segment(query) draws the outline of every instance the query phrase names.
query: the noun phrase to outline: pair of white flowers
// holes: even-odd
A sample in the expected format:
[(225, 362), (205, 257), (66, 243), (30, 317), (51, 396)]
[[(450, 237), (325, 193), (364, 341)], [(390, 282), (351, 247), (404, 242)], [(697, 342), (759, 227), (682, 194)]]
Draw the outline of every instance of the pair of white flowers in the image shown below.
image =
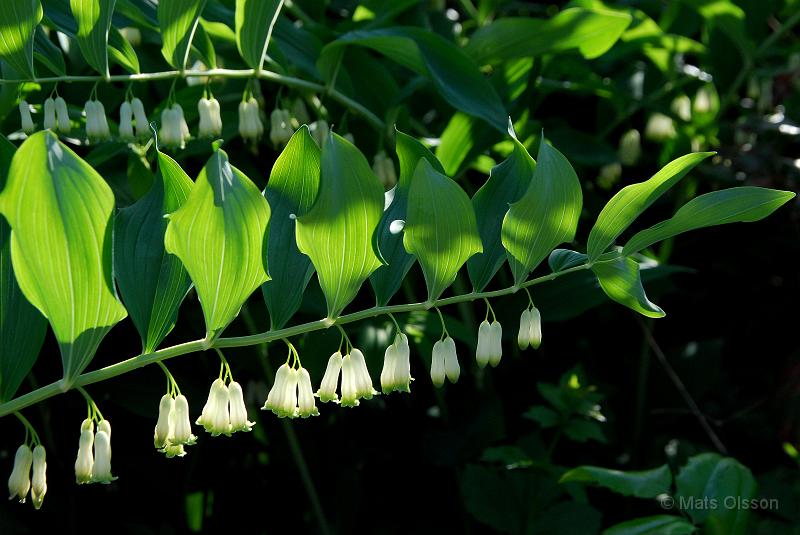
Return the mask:
[(117, 479), (111, 472), (111, 447), (110, 443), (111, 431), (110, 421), (103, 419), (97, 424), (97, 431), (95, 435), (95, 425), (93, 419), (87, 419), (82, 422), (77, 458), (75, 464), (75, 472), (77, 484), (96, 483), (102, 483), (107, 484)]
[(287, 362), (280, 366), (276, 373), (274, 382), (262, 410), (269, 410), (281, 418), (286, 417), (291, 418), (317, 416), (319, 412), (316, 405), (309, 372), (301, 366), (296, 367), (290, 366)]
[(61, 97), (54, 98), (50, 97), (44, 101), (44, 119), (43, 124), (44, 128), (59, 132), (63, 134), (68, 134), (71, 129), (71, 125), (65, 100)]
[(520, 327), (518, 335), (518, 346), (523, 350), (529, 346), (537, 350), (540, 345), (542, 340), (541, 315), (539, 311), (535, 306), (532, 305), (522, 312), (520, 319)]
[(134, 98), (130, 101), (126, 100), (120, 105), (119, 136), (126, 141), (134, 141), (138, 138), (146, 138), (149, 134), (149, 125), (142, 101), (138, 98)]
[(86, 133), (89, 140), (93, 142), (104, 141), (110, 139), (111, 135), (104, 106), (99, 100), (90, 100), (85, 103), (84, 107), (86, 118)]
[(176, 396), (165, 394), (159, 402), (159, 416), (154, 432), (154, 446), (169, 458), (177, 456), (181, 457), (185, 455), (185, 446), (192, 445), (196, 443), (196, 437), (192, 434), (188, 403), (186, 397), (180, 394)]
[(159, 133), (159, 141), (165, 146), (173, 148), (184, 148), (186, 142), (190, 138), (190, 134), (187, 122), (186, 122), (183, 110), (179, 103), (173, 103), (172, 106), (163, 109), (161, 115), (161, 129)]
[[(371, 377), (363, 354), (359, 349), (353, 348), (343, 357), (340, 351), (335, 352), (329, 359), (320, 387), (316, 395), (323, 402), (331, 401), (340, 403), (344, 407), (354, 407), (359, 405), (359, 399), (370, 399), (378, 393), (373, 387)], [(339, 385), (341, 397), (336, 392)]]
[[(9, 499), (19, 498), (20, 503), (25, 503), (29, 490), (33, 504), (36, 509), (40, 508), (47, 490), (46, 477), (46, 455), (45, 448), (40, 444), (36, 445), (32, 451), (28, 444), (22, 444), (16, 451), (12, 472), (8, 481)], [(31, 467), (33, 471), (33, 478), (31, 482)]]
[(456, 383), (460, 376), (460, 369), (454, 340), (448, 335), (443, 339), (436, 342), (433, 347), (430, 373), (433, 384), (439, 388), (443, 385), (446, 377), (452, 383)]
[(383, 367), (381, 375), (381, 385), (383, 393), (386, 394), (393, 392), (410, 392), (410, 383), (413, 379), (410, 373), (410, 349), (407, 336), (403, 333), (398, 333), (393, 342), (385, 351)]
[(241, 385), (235, 381), (231, 381), (227, 386), (223, 378), (218, 378), (212, 383), (207, 401), (202, 410), (201, 416), (196, 420), (196, 424), (201, 426), (214, 437), (223, 434), (229, 436), (233, 433), (241, 431), (249, 432), (255, 423), (249, 421)]
[(489, 363), (493, 368), (498, 365), (502, 356), (502, 328), (500, 323), (495, 319), (490, 323), (486, 319), (479, 325), (476, 355), (477, 364), (483, 369)]

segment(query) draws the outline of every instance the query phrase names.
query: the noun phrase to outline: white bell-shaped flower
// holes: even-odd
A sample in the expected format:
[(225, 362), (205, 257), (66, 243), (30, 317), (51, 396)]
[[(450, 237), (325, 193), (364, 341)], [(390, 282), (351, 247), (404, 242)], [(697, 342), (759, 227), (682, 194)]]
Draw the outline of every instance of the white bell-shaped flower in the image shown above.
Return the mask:
[(165, 394), (161, 399), (159, 403), (159, 411), (157, 423), (154, 432), (154, 445), (157, 449), (161, 449), (167, 446), (169, 438), (171, 434), (170, 421), (170, 415), (174, 406), (174, 400), (169, 394)]
[(410, 383), (413, 379), (410, 374), (410, 350), (407, 335), (398, 332), (393, 343), (385, 350), (383, 369), (381, 375), (381, 385), (383, 393), (386, 394), (396, 391), (401, 392), (410, 392)]
[(298, 371), (298, 408), (297, 415), (303, 418), (320, 415), (315, 403), (315, 400), (310, 376), (307, 370), (301, 367)]
[(27, 134), (32, 134), (35, 130), (35, 124), (33, 121), (31, 113), (29, 104), (24, 100), (20, 100), (19, 104), (19, 108), (21, 121), (21, 127), (23, 131)]
[(329, 134), (330, 129), (327, 121), (323, 120), (317, 120), (319, 121), (312, 122), (309, 126), (309, 130), (313, 138), (316, 142), (318, 146), (322, 147)]
[(161, 128), (159, 132), (159, 140), (162, 145), (172, 148), (177, 148), (182, 146), (182, 137), (180, 131), (179, 119), (176, 111), (170, 108), (164, 108), (161, 113)]
[(692, 106), (690, 98), (686, 95), (680, 95), (674, 99), (671, 105), (671, 110), (682, 120), (687, 122), (691, 120)]
[(460, 374), (460, 367), (457, 356), (455, 344), (454, 340), (448, 336), (443, 342), (444, 365), (446, 376), (451, 383), (455, 383), (458, 381)]
[(55, 102), (53, 98), (49, 97), (44, 102), (43, 108), (44, 112), (43, 127), (54, 131), (57, 129), (57, 125), (55, 109)]
[(521, 314), (520, 319), (520, 323), (518, 335), (518, 345), (521, 350), (524, 350), (528, 348), (530, 344), (530, 333), (531, 311), (530, 309), (525, 309)]
[(257, 143), (263, 134), (264, 129), (260, 118), (258, 103), (255, 98), (251, 97), (246, 102), (239, 103), (239, 131), (242, 138), (247, 142)]
[(94, 439), (94, 462), (92, 468), (92, 482), (97, 482), (107, 484), (117, 479), (111, 472), (111, 446), (110, 442), (111, 432), (110, 422), (107, 420), (101, 420), (98, 425), (97, 432)]
[(338, 401), (338, 397), (336, 392), (339, 380), (339, 376), (342, 369), (343, 361), (342, 354), (338, 351), (330, 356), (321, 384), (316, 394), (321, 402)]
[(445, 359), (444, 344), (441, 339), (433, 344), (432, 354), (430, 374), (433, 384), (438, 387), (441, 387), (444, 383), (446, 375), (445, 368)]
[(133, 141), (135, 138), (132, 121), (133, 117), (132, 105), (128, 101), (124, 101), (120, 107), (119, 132), (120, 138), (126, 141)]
[(291, 118), (289, 113), (287, 110), (275, 108), (270, 115), (270, 140), (274, 146), (280, 146), (286, 144), (294, 133), (291, 123)]
[(358, 386), (356, 366), (349, 353), (342, 358), (341, 377), (341, 406), (346, 407), (355, 407), (359, 405)]
[(230, 402), (229, 402), (231, 433), (240, 431), (249, 432), (255, 424), (252, 422), (248, 421), (247, 409), (244, 399), (242, 386), (237, 382), (231, 381), (228, 387)]
[(178, 125), (181, 138), (182, 147), (184, 146), (186, 141), (190, 138), (190, 133), (187, 122), (186, 122), (183, 110), (180, 104), (174, 102), (172, 109), (176, 112), (177, 116)]
[(396, 185), (397, 181), (396, 171), (392, 159), (387, 156), (385, 151), (381, 150), (375, 155), (372, 168), (374, 172), (380, 180), (386, 190), (390, 189)]
[(137, 138), (143, 138), (149, 136), (149, 123), (142, 101), (138, 98), (133, 98), (131, 101), (131, 106), (135, 122), (135, 132)]
[(170, 424), (171, 434), (169, 439), (170, 445), (191, 445), (196, 442), (196, 438), (192, 433), (188, 402), (187, 398), (183, 395), (178, 395), (175, 399), (174, 405), (170, 413)]
[(94, 142), (106, 140), (110, 138), (110, 130), (108, 124), (104, 106), (99, 100), (86, 101), (85, 107), (86, 121), (86, 134), (90, 141)]
[(718, 96), (714, 90), (712, 85), (704, 85), (697, 89), (693, 103), (693, 111), (695, 114), (702, 115), (709, 113), (718, 107)]
[(38, 510), (41, 506), (47, 490), (46, 475), (46, 450), (40, 443), (33, 449), (33, 473), (31, 489), (31, 497), (34, 507)]
[(71, 124), (66, 103), (63, 97), (57, 97), (55, 100), (55, 107), (57, 122), (57, 126), (60, 133), (67, 134), (71, 132)]
[(12, 472), (8, 481), (9, 495), (9, 499), (19, 498), (20, 503), (24, 503), (31, 486), (30, 476), (31, 466), (33, 459), (33, 455), (30, 448), (27, 444), (22, 444), (16, 451)]
[(229, 390), (222, 379), (218, 378), (212, 384), (208, 399), (202, 411), (201, 416), (197, 419), (196, 424), (203, 426), (205, 430), (215, 436), (222, 434), (230, 434), (230, 412), (229, 410), (230, 398)]
[(641, 155), (641, 136), (638, 130), (632, 129), (624, 133), (621, 137), (619, 143), (618, 156), (621, 163), (627, 166), (631, 166), (636, 164)]
[(93, 452), (93, 446), (95, 437), (94, 432), (94, 422), (90, 419), (85, 419), (81, 425), (81, 432), (79, 442), (79, 447), (75, 465), (76, 483), (81, 484), (90, 483), (92, 480), (92, 474), (94, 461)]
[(268, 395), (267, 400), (262, 410), (270, 410), (280, 417), (287, 417), (294, 418), (297, 414), (297, 397), (298, 375), (297, 370), (284, 363), (276, 372), (274, 384)]
[(489, 359), (489, 363), (492, 367), (496, 367), (500, 362), (502, 355), (502, 326), (495, 318), (490, 325), (490, 334), (488, 346)]
[(479, 326), (478, 333), (478, 339), (476, 351), (476, 361), (480, 368), (484, 367), (489, 363), (490, 357), (490, 346), (491, 328), (488, 320), (484, 320)]
[(378, 393), (373, 387), (372, 380), (363, 353), (354, 347), (350, 352), (350, 356), (354, 365), (355, 379), (356, 381), (357, 397), (368, 400)]
[(220, 113), (220, 107), (218, 101), (214, 98), (209, 99), (201, 98), (198, 103), (199, 122), (198, 131), (200, 137), (216, 137), (220, 136), (222, 129), (222, 125)]
[(649, 118), (646, 124), (644, 134), (645, 138), (657, 142), (662, 142), (675, 137), (677, 134), (672, 118), (661, 113), (653, 113)]

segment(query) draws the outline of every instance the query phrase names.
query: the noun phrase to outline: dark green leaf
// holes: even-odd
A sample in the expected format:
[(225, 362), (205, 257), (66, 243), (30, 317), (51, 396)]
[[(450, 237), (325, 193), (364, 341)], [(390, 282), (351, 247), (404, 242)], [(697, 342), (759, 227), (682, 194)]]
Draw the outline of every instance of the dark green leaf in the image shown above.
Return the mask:
[(103, 76), (109, 76), (108, 53), (108, 41), (111, 22), (115, 4), (115, 0), (70, 0), (70, 6), (74, 17), (77, 23), (77, 30), (76, 39), (86, 62)]
[(33, 53), (36, 60), (45, 66), (56, 75), (61, 76), (66, 75), (66, 66), (61, 49), (51, 42), (40, 25), (36, 30)]
[(397, 220), (406, 221), (407, 215), (408, 193), (417, 165), (421, 159), (426, 159), (439, 172), (443, 172), (441, 165), (433, 154), (417, 140), (399, 131), (396, 131), (396, 150), (400, 165), (399, 184), (393, 189), (393, 198), (390, 205), (384, 212), (378, 228), (378, 242), (381, 253), (388, 265), (381, 266), (371, 275), (370, 280), (377, 297), (378, 305), (385, 305), (398, 290), (405, 276), (414, 262), (414, 256), (407, 253), (403, 246), (403, 232), (392, 234), (389, 229), (392, 222)]
[(283, 4), (283, 0), (236, 0), (235, 22), (237, 47), (246, 64), (251, 68), (258, 69), (262, 67), (269, 43), (272, 31)]
[(672, 475), (667, 464), (654, 469), (642, 471), (623, 471), (591, 466), (580, 466), (565, 473), (560, 479), (560, 483), (575, 482), (588, 483), (606, 488), (626, 496), (633, 496), (641, 498), (652, 498), (669, 492), (672, 481)]
[(108, 38), (108, 54), (110, 59), (121, 66), (128, 71), (132, 73), (140, 73), (139, 60), (132, 46), (122, 35), (117, 28), (111, 27)]
[(532, 407), (522, 415), (523, 417), (538, 422), (541, 427), (548, 428), (556, 426), (560, 420), (559, 414), (555, 411), (542, 405), (537, 405)]
[(647, 317), (660, 318), (665, 316), (665, 312), (647, 298), (641, 282), (639, 263), (629, 257), (619, 257), (612, 260), (596, 262), (592, 266), (592, 270), (597, 277), (601, 287), (609, 298)]
[(306, 287), (314, 271), (310, 258), (298, 251), (295, 234), (295, 222), (292, 217), (302, 216), (309, 211), (318, 194), (320, 179), (320, 150), (310, 134), (307, 126), (302, 126), (292, 137), (274, 164), (264, 194), (268, 201), (272, 212), (268, 243), (271, 279), (262, 286), (265, 301), (268, 308), (273, 329), (282, 328), (299, 307)]
[(536, 164), (522, 144), (512, 135), (514, 150), (505, 161), (492, 169), (489, 178), (473, 197), (472, 202), (477, 219), (478, 228), (484, 251), (472, 257), (467, 262), (469, 276), (475, 291), (482, 291), (491, 280), (506, 259), (507, 255), (501, 240), (501, 231), (505, 215), (508, 211), (509, 205), (518, 201), (527, 190), (531, 181)]
[(588, 259), (587, 255), (566, 249), (555, 249), (548, 258), (548, 263), (551, 269), (554, 273), (575, 267), (586, 263)]
[(115, 230), (114, 256), (116, 277), (122, 298), (141, 337), (144, 353), (154, 352), (174, 326), (180, 305), (191, 286), (189, 276), (178, 258), (165, 252), (164, 241), (168, 221), (164, 216), (178, 210), (189, 196), (193, 183), (176, 162), (158, 151), (158, 174), (149, 192), (135, 204), (120, 210), (117, 216)]
[(663, 515), (656, 515), (632, 520), (620, 523), (613, 526), (604, 531), (602, 535), (688, 535), (695, 532), (697, 528), (682, 518), (677, 516)]
[(16, 279), (25, 296), (49, 321), (61, 348), (65, 385), (69, 387), (92, 359), (101, 340), (114, 325), (126, 316), (126, 311), (116, 296), (112, 279), (112, 238), (114, 203), (114, 194), (100, 175), (49, 131), (41, 131), (30, 136), (18, 149), (12, 161), (7, 184), (0, 197), (0, 209), (12, 228), (11, 252)]
[(795, 196), (793, 192), (754, 187), (735, 187), (702, 195), (693, 199), (679, 209), (672, 218), (655, 225), (634, 235), (624, 246), (622, 254), (627, 255), (637, 252), (657, 242), (688, 231), (711, 226), (739, 222), (754, 222), (766, 217)]
[(43, 16), (42, 8), (39, 0), (16, 0), (11, 2), (7, 2), (0, 11), (0, 28), (2, 32), (2, 39), (0, 39), (0, 59), (4, 60), (16, 71), (21, 75), (30, 78), (35, 78), (33, 63), (34, 39), (36, 28)]
[(403, 243), (406, 250), (417, 257), (425, 276), (429, 301), (435, 301), (444, 290), (452, 284), (459, 270), (469, 257), (483, 250), (472, 205), (466, 193), (451, 179), (435, 170), (427, 159), (421, 159), (417, 165), (409, 191), (407, 217), (403, 237)]
[(191, 44), (199, 18), (207, 0), (170, 0), (158, 3), (157, 15), (162, 37), (162, 54), (169, 64), (177, 69), (185, 69)]

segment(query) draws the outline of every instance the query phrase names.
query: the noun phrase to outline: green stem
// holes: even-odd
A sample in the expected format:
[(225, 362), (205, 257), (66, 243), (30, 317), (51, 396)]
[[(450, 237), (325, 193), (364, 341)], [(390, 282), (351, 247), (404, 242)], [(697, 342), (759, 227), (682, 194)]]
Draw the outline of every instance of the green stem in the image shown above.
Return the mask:
[(150, 73), (123, 74), (106, 77), (99, 75), (71, 75), (48, 77), (38, 77), (31, 80), (19, 79), (0, 79), (0, 84), (21, 84), (29, 82), (42, 83), (75, 82), (144, 82), (192, 77), (234, 78), (243, 79), (256, 77), (290, 87), (328, 94), (331, 98), (344, 106), (361, 115), (376, 129), (383, 132), (385, 128), (384, 122), (376, 115), (361, 104), (332, 88), (316, 83), (266, 70), (257, 72), (253, 69), (221, 69), (187, 70), (183, 71), (175, 70)]
[[(242, 347), (269, 343), (273, 341), (321, 330), (391, 313), (404, 313), (418, 311), (486, 298), (498, 297), (512, 294), (523, 288), (548, 282), (567, 274), (588, 269), (590, 265), (585, 264), (533, 279), (521, 285), (487, 292), (473, 292), (428, 302), (380, 306), (344, 315), (334, 319), (327, 318), (285, 328), (252, 335), (216, 339), (211, 345), (215, 348)], [(137, 369), (181, 355), (208, 350), (205, 339), (182, 343), (147, 354), (140, 355), (94, 371), (82, 374), (72, 382), (72, 387), (81, 387), (116, 377)], [(16, 398), (0, 405), (0, 417), (10, 414), (67, 391), (71, 388), (62, 379)]]

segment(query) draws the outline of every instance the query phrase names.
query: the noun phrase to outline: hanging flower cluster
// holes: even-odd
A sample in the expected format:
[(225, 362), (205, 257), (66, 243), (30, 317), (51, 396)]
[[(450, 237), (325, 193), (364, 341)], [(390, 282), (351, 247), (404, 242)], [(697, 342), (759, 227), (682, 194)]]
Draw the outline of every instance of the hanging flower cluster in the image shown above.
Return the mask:
[(383, 394), (388, 394), (392, 392), (410, 392), (410, 384), (413, 379), (410, 373), (410, 349), (407, 336), (398, 329), (398, 333), (395, 337), (394, 342), (385, 350), (383, 369), (381, 375), (381, 386)]
[(169, 458), (176, 457), (181, 457), (186, 454), (185, 447), (196, 443), (196, 438), (192, 433), (188, 402), (185, 396), (179, 394), (175, 396), (166, 393), (160, 400), (158, 420), (154, 432), (154, 446)]
[(220, 376), (212, 383), (207, 401), (202, 410), (201, 416), (194, 422), (202, 427), (213, 436), (225, 435), (229, 436), (237, 431), (249, 432), (255, 424), (249, 421), (242, 388), (239, 383), (233, 380), (229, 365), (220, 351), (219, 353), (222, 363)]
[(498, 365), (502, 356), (502, 328), (500, 323), (494, 318), (490, 324), (486, 319), (479, 325), (476, 358), (478, 365), (482, 368), (489, 364), (494, 368)]
[(445, 377), (452, 383), (456, 383), (460, 376), (460, 367), (457, 356), (455, 344), (454, 341), (448, 334), (445, 338), (436, 342), (433, 347), (430, 375), (435, 386), (440, 387), (444, 384)]
[(75, 465), (76, 480), (78, 484), (97, 483), (107, 484), (117, 479), (111, 472), (111, 429), (110, 422), (100, 416), (100, 420), (97, 424), (97, 430), (95, 434), (95, 422), (94, 417), (82, 421), (79, 442), (79, 447)]
[(159, 135), (161, 143), (170, 148), (184, 148), (186, 142), (191, 137), (188, 126), (185, 119), (182, 107), (177, 103), (171, 104), (173, 105), (162, 110), (161, 116), (162, 126)]
[(96, 142), (105, 141), (111, 138), (111, 134), (107, 120), (105, 109), (101, 101), (95, 100), (90, 100), (85, 103), (84, 111), (86, 116), (86, 132), (87, 136), (91, 142)]
[(148, 130), (149, 126), (148, 119), (145, 113), (143, 104), (141, 100), (137, 98), (133, 98), (132, 100), (123, 102), (120, 107), (119, 135), (122, 139), (130, 142), (148, 137), (149, 132)]
[(541, 315), (538, 309), (531, 303), (529, 307), (522, 312), (520, 319), (520, 327), (518, 335), (518, 344), (520, 348), (524, 350), (529, 346), (537, 350), (542, 342)]
[[(24, 503), (30, 490), (32, 503), (37, 511), (41, 506), (47, 490), (46, 475), (46, 452), (44, 446), (39, 441), (38, 436), (27, 421), (20, 417), (32, 437), (33, 450), (27, 440), (18, 447), (14, 459), (13, 469), (8, 481), (9, 499), (18, 499), (20, 503)], [(33, 475), (31, 481), (31, 468)]]
[[(312, 384), (308, 371), (302, 367), (298, 353), (294, 346), (287, 341), (290, 352), (286, 362), (277, 369), (274, 383), (261, 410), (268, 410), (280, 417), (296, 418), (297, 417), (306, 418), (319, 415), (315, 402)], [(289, 363), (291, 359), (293, 361), (291, 367)]]
[(254, 144), (258, 142), (263, 135), (264, 129), (260, 116), (259, 106), (257, 100), (251, 96), (248, 100), (240, 102), (238, 111), (239, 113), (239, 133), (245, 142), (249, 142)]

